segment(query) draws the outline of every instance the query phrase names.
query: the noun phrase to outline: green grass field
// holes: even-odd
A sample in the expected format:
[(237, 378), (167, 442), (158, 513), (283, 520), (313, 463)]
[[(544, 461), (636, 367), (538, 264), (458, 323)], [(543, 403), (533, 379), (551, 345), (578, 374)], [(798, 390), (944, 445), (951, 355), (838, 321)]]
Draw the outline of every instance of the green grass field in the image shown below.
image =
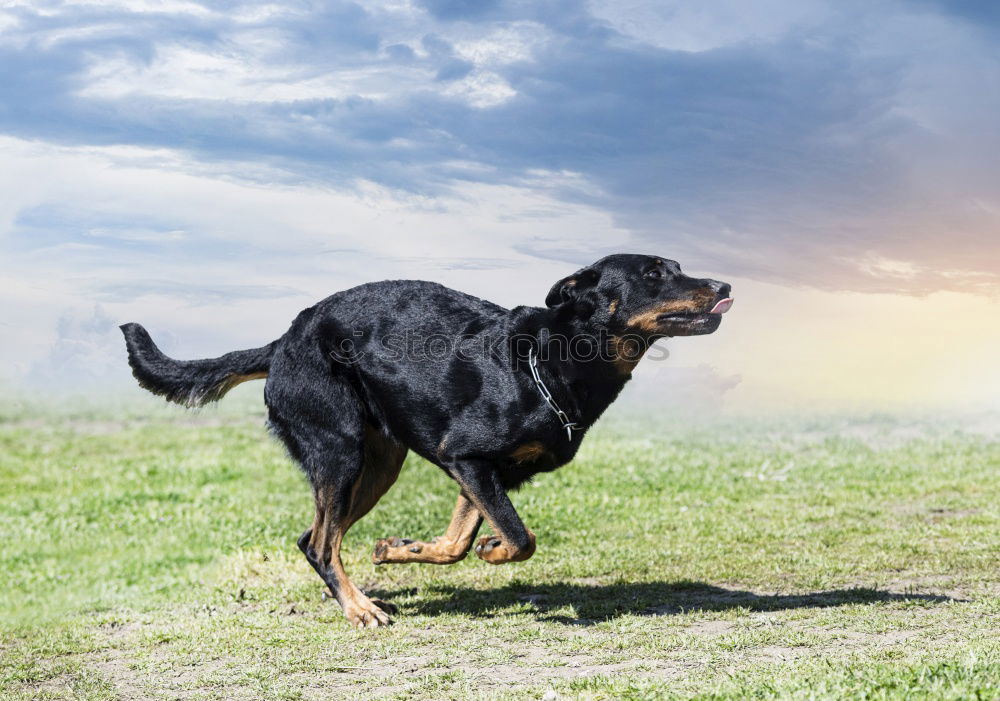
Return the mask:
[(401, 607), (394, 626), (376, 631), (352, 630), (294, 545), (311, 518), (311, 500), (304, 480), (265, 431), (257, 393), (197, 415), (157, 404), (49, 408), (8, 400), (0, 414), (0, 680), (1, 698), (288, 698), (691, 698), (1000, 698), (1000, 443), (995, 432), (966, 430), (958, 423), (879, 416), (680, 424), (674, 419), (612, 417), (591, 433), (575, 462), (514, 494), (515, 505), (538, 538), (538, 552), (529, 562), (493, 567), (473, 557), (453, 566), (373, 566), (372, 543), (382, 536), (430, 537), (446, 526), (456, 490), (439, 470), (411, 456), (396, 487), (346, 538), (345, 562), (356, 583)]

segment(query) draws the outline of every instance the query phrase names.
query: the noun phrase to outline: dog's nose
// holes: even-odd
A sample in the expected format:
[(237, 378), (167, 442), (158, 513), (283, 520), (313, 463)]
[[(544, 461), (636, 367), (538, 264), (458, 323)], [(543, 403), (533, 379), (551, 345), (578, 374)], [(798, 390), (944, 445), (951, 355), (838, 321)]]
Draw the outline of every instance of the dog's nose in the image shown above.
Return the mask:
[(711, 288), (716, 292), (716, 294), (723, 298), (727, 298), (731, 296), (731, 285), (721, 282), (712, 280), (710, 283)]

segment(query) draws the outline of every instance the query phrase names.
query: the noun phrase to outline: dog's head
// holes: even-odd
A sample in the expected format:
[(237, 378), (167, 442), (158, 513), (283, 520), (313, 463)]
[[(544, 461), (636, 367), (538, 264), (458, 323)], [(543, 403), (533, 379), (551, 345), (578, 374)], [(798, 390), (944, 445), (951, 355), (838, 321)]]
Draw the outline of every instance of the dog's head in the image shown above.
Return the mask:
[(683, 274), (675, 261), (659, 257), (633, 254), (616, 254), (604, 258), (557, 282), (546, 296), (546, 305), (551, 308), (558, 307), (574, 317), (592, 320), (618, 332), (641, 334), (650, 338), (706, 334), (714, 332), (720, 324), (722, 315), (733, 305), (730, 284), (708, 279), (691, 278)]

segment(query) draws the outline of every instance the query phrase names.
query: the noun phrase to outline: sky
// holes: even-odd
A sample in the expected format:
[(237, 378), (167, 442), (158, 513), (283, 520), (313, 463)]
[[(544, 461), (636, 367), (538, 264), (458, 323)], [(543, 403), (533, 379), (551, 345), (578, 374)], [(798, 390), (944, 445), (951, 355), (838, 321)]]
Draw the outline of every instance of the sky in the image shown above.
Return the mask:
[(1000, 407), (1000, 314), (1000, 4), (974, 0), (740, 0), (573, 2), (566, 0), (392, 0), (361, 3), (161, 0), (0, 0), (0, 377), (6, 386), (112, 387), (129, 382), (117, 323), (140, 320), (177, 357), (212, 356), (276, 339), (300, 309), (341, 288), (385, 278), (432, 279), (508, 306), (541, 303), (552, 282), (610, 252), (638, 252), (676, 259), (687, 272), (732, 282), (736, 304), (715, 336), (665, 341), (668, 359), (644, 361), (626, 395), (657, 402), (748, 411), (786, 407)]

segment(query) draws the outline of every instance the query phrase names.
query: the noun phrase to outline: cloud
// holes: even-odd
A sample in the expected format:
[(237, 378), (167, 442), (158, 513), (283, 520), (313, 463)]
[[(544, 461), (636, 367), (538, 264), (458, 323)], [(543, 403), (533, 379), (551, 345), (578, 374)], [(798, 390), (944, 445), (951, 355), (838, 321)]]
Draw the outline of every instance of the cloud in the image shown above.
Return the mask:
[[(125, 387), (130, 378), (124, 346), (120, 332), (114, 319), (99, 305), (92, 308), (89, 312), (67, 311), (62, 314), (56, 328), (56, 338), (47, 354), (38, 359), (31, 365), (27, 379), (34, 386), (54, 390), (107, 390), (111, 384), (117, 387)], [(171, 339), (164, 337), (164, 344), (169, 348)]]
[(917, 0), (929, 8), (945, 14), (950, 14), (968, 21), (977, 26), (995, 27), (1000, 25), (1000, 6), (990, 0)]
[[(447, 196), (465, 182), (531, 185), (567, 202), (602, 207), (633, 235), (630, 248), (655, 251), (700, 268), (729, 269), (759, 279), (834, 289), (879, 290), (987, 289), (998, 284), (1000, 251), (982, 245), (997, 228), (1000, 171), (986, 156), (999, 139), (996, 124), (948, 113), (939, 106), (957, 80), (962, 86), (961, 115), (996, 114), (1000, 66), (975, 23), (993, 20), (989, 4), (967, 2), (878, 5), (774, 0), (748, 25), (744, 5), (719, 0), (698, 5), (633, 2), (621, 8), (570, 2), (470, 2), (437, 0), (423, 3), (228, 4), (225, 10), (198, 3), (13, 6), (4, 11), (0, 127), (7, 134), (62, 143), (178, 149), (234, 178), (281, 178), (351, 188), (360, 180), (431, 197)], [(873, 275), (872, 256), (909, 264), (917, 273), (906, 279)], [(538, 172), (574, 174), (585, 189), (533, 177)], [(973, 87), (966, 69), (972, 65), (983, 81)]]
[(47, 356), (58, 339), (52, 333), (63, 314), (86, 315), (97, 302), (116, 323), (139, 321), (159, 338), (160, 329), (174, 332), (180, 357), (212, 357), (236, 348), (258, 346), (281, 335), (299, 310), (338, 290), (379, 278), (431, 279), (506, 304), (541, 304), (550, 285), (577, 266), (541, 261), (514, 248), (539, 236), (568, 249), (590, 247), (594, 240), (623, 243), (626, 237), (598, 207), (568, 206), (529, 188), (465, 183), (448, 197), (426, 198), (363, 183), (346, 192), (319, 184), (270, 184), (224, 178), (173, 151), (110, 147), (64, 147), (0, 137), (0, 250), (0, 304), (4, 309), (5, 343), (0, 344), (0, 374), (27, 378), (37, 357)]
[(179, 301), (199, 305), (237, 300), (243, 301), (257, 299), (273, 299), (303, 295), (303, 291), (290, 287), (267, 285), (244, 285), (180, 284), (170, 280), (159, 280), (146, 278), (139, 282), (120, 284), (111, 284), (99, 285), (94, 292), (94, 297), (103, 301), (134, 301), (150, 296), (163, 296)]

